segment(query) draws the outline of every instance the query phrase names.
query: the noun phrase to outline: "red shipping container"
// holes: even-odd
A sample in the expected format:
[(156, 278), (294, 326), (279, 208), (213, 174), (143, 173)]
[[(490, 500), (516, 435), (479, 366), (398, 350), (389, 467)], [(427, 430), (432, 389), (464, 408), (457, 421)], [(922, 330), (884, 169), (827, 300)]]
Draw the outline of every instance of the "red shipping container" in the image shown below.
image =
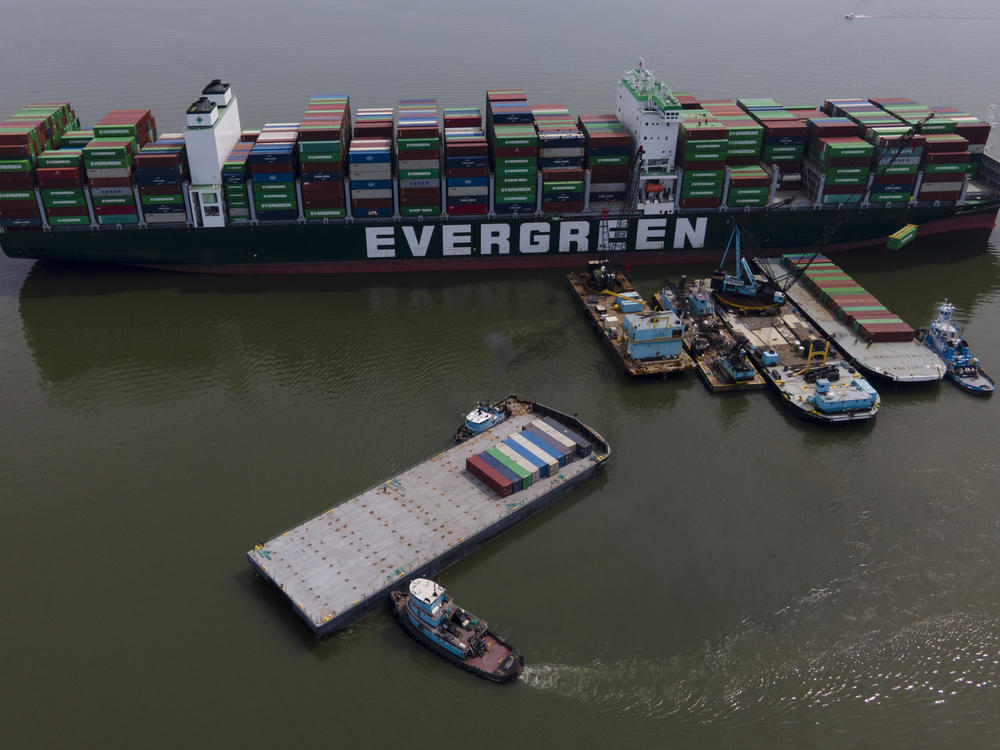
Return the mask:
[(440, 189), (432, 187), (433, 188), (408, 188), (400, 189), (399, 193), (401, 201), (430, 201), (430, 203), (424, 203), (421, 205), (430, 205), (437, 201), (440, 197), (441, 193)]
[(415, 160), (436, 160), (440, 158), (440, 152), (436, 149), (420, 149), (416, 150), (406, 150), (398, 151), (397, 157), (400, 162)]
[(721, 197), (696, 198), (679, 198), (679, 204), (681, 208), (702, 208), (719, 207), (721, 204)]
[(488, 206), (484, 205), (449, 205), (447, 207), (447, 213), (455, 215), (484, 215), (488, 213)]
[(928, 164), (945, 163), (965, 164), (970, 162), (970, 153), (967, 151), (939, 151), (925, 154), (923, 162)]
[(30, 189), (34, 188), (36, 183), (34, 173), (30, 172), (0, 172), (0, 190), (9, 190)]
[(519, 147), (510, 147), (496, 148), (495, 155), (502, 158), (513, 157), (537, 157), (537, 147), (533, 146), (521, 146)]
[(131, 187), (132, 183), (130, 178), (91, 178), (88, 183), (93, 187)]
[(56, 206), (58, 207), (46, 207), (45, 211), (47, 216), (53, 217), (72, 216), (90, 216), (86, 207)]
[(123, 206), (95, 206), (94, 209), (95, 215), (99, 216), (108, 215), (137, 215), (137, 208), (133, 205), (125, 205)]
[(6, 200), (0, 201), (0, 216), (7, 218), (30, 217), (35, 217), (39, 216), (38, 205), (36, 200), (33, 198), (29, 200)]
[(140, 195), (182, 195), (183, 193), (180, 185), (172, 184), (167, 185), (151, 186), (140, 186), (139, 191)]
[(577, 213), (583, 211), (583, 201), (575, 202), (542, 202), (542, 212), (567, 213)]
[(457, 145), (447, 144), (445, 150), (446, 157), (471, 156), (488, 156), (488, 146), (485, 142), (480, 144), (471, 144)]
[(391, 198), (383, 199), (356, 199), (352, 198), (352, 206), (359, 208), (393, 208), (393, 202)]
[(473, 455), (468, 457), (466, 463), (466, 470), (479, 479), (491, 489), (502, 497), (511, 496), (513, 482), (501, 474), (495, 469), (477, 456)]
[(628, 175), (628, 166), (610, 166), (598, 165), (590, 167), (591, 177), (592, 183), (619, 182), (626, 182)]

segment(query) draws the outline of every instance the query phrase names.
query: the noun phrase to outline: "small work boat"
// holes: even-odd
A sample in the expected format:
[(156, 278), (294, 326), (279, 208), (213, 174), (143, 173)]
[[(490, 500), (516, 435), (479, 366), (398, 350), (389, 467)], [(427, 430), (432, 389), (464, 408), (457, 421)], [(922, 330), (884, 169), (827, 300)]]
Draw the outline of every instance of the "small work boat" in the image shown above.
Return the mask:
[(452, 663), (473, 674), (498, 683), (512, 682), (521, 674), (524, 663), (522, 655), (504, 639), (489, 630), (487, 623), (456, 605), (439, 584), (427, 579), (417, 578), (410, 583), (407, 591), (391, 591), (394, 615), (403, 627), (415, 640)]
[(969, 347), (960, 330), (951, 320), (955, 307), (946, 299), (939, 307), (939, 317), (930, 324), (929, 330), (918, 331), (918, 338), (942, 359), (946, 367), (946, 375), (960, 387), (970, 392), (987, 395), (995, 391), (995, 383), (981, 368), (978, 358), (972, 356)]
[(461, 442), (490, 429), (506, 420), (510, 412), (506, 400), (493, 405), (483, 402), (478, 402), (475, 408), (466, 415), (464, 423), (459, 428), (456, 434), (455, 442)]

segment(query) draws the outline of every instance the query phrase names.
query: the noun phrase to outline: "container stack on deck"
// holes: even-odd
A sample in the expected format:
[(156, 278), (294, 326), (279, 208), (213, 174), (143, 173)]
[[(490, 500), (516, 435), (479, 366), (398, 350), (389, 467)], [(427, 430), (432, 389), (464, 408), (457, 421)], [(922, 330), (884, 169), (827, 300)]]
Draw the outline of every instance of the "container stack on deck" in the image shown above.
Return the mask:
[(490, 449), (468, 457), (466, 461), (466, 470), (503, 498), (529, 487), (539, 479), (557, 475), (560, 468), (580, 457), (585, 457), (593, 451), (591, 443), (549, 416), (538, 419), (534, 419), (519, 432), (515, 433)]
[(399, 210), (402, 217), (419, 216), (436, 216), (441, 214), (441, 134), (437, 104), (436, 100), (401, 100), (398, 105), (398, 115), (396, 129), (397, 170), (399, 181)]
[(579, 115), (578, 124), (585, 137), (585, 167), (590, 172), (589, 205), (592, 210), (613, 210), (619, 208), (627, 193), (627, 183), (632, 150), (631, 134), (614, 114)]
[(487, 90), (487, 135), (490, 146), (490, 160), (495, 172), (494, 209), (497, 214), (525, 213), (535, 211), (537, 203), (538, 137), (533, 124), (533, 116), (523, 90)]
[[(804, 191), (814, 202), (818, 200), (822, 188), (822, 204), (856, 203), (861, 201), (866, 193), (874, 149), (871, 144), (855, 135), (819, 137), (810, 142), (808, 156), (803, 165)], [(897, 189), (897, 185), (887, 184), (879, 187), (887, 193)], [(904, 189), (906, 185), (899, 185), (898, 190)], [(901, 178), (892, 177), (895, 181)]]
[(254, 207), (258, 221), (282, 221), (297, 220), (299, 213), (298, 198), (296, 188), (298, 123), (275, 123), (265, 124), (251, 150), (248, 160), (251, 176)]
[(737, 105), (735, 101), (725, 100), (704, 101), (702, 107), (709, 117), (727, 128), (727, 149), (726, 162), (727, 166), (756, 166), (761, 156), (764, 130), (760, 123)]
[(680, 128), (677, 163), (683, 170), (679, 202), (680, 208), (702, 208), (719, 207), (722, 202), (726, 177), (726, 162), (728, 154), (728, 129), (705, 110), (684, 110)]
[(394, 214), (393, 185), (393, 136), (394, 108), (358, 108), (353, 125), (353, 137), (349, 149), (351, 201), (353, 215), (358, 218), (388, 218)]
[(455, 215), (486, 215), (489, 211), (489, 145), (482, 127), (481, 114), (479, 108), (449, 108), (444, 111), (446, 212)]
[(584, 166), (585, 138), (564, 104), (536, 105), (531, 107), (536, 132), (538, 136), (538, 168), (542, 174), (542, 210), (546, 212), (581, 212), (584, 206)]
[(925, 135), (924, 150), (920, 166), (923, 176), (917, 197), (918, 201), (955, 201), (961, 197), (966, 181), (970, 159), (968, 139), (954, 133), (942, 133)]
[(351, 130), (349, 97), (345, 95), (329, 95), (310, 98), (298, 132), (299, 165), (304, 219), (342, 218), (346, 216), (345, 163)]
[(802, 265), (806, 266), (801, 282), (830, 310), (842, 321), (856, 332), (860, 338), (871, 343), (906, 342), (914, 338), (914, 330), (889, 310), (841, 269), (823, 255), (801, 254), (791, 254), (782, 256), (782, 263), (791, 271)]
[(91, 191), (91, 197), (98, 225), (135, 224), (139, 221), (138, 209), (132, 187), (133, 183), (135, 160), (139, 150), (156, 137), (155, 123), (149, 110), (117, 110), (111, 112), (94, 126), (94, 138), (82, 149), (84, 166)]
[[(47, 149), (57, 148), (65, 131), (79, 127), (77, 117), (68, 103), (37, 103), (21, 109), (0, 123), (0, 226), (6, 229), (37, 228), (42, 225), (42, 218), (34, 190), (37, 184), (35, 172), (39, 156)], [(52, 189), (74, 189), (74, 185), (59, 186)], [(82, 183), (82, 175), (78, 182)]]
[(257, 134), (254, 134), (254, 141), (241, 141), (236, 143), (224, 162), (221, 176), (224, 194), (230, 222), (238, 222), (249, 221), (251, 217), (249, 201), (246, 182), (250, 177), (248, 160)]
[(148, 224), (171, 223), (183, 223), (188, 220), (182, 184), (189, 179), (185, 142), (183, 134), (164, 134), (142, 148), (136, 158), (135, 175), (144, 219)]
[(778, 169), (781, 174), (781, 187), (787, 189), (799, 187), (801, 179), (800, 175), (807, 137), (807, 127), (805, 121), (794, 112), (787, 110), (772, 98), (738, 99), (738, 106), (759, 123), (763, 128), (761, 161), (772, 169)]
[(960, 135), (968, 141), (969, 163), (967, 172), (970, 178), (976, 179), (990, 133), (991, 125), (968, 113), (962, 112), (952, 107), (932, 107), (936, 117), (946, 117), (955, 123), (955, 134)]
[(91, 222), (84, 191), (85, 183), (81, 148), (62, 148), (44, 151), (37, 159), (36, 177), (48, 223), (52, 226), (88, 226)]
[(767, 171), (761, 166), (727, 166), (728, 190), (726, 201), (728, 207), (736, 208), (748, 206), (759, 207), (766, 206), (769, 200), (771, 185), (771, 178)]

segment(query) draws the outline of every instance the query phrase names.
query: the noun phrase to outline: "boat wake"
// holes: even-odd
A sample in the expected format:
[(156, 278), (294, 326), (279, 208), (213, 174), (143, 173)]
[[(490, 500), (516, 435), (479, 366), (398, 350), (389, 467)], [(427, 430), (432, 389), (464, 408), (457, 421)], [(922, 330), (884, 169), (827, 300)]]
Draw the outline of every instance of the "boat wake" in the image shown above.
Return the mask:
[[(797, 648), (789, 644), (791, 634), (745, 621), (720, 646), (668, 660), (625, 660), (609, 663), (598, 660), (580, 665), (549, 663), (526, 665), (520, 681), (528, 687), (587, 704), (597, 710), (695, 724), (739, 724), (780, 716), (792, 719), (796, 713), (847, 704), (942, 704), (973, 690), (1000, 689), (1000, 620), (962, 612), (919, 620), (889, 635), (876, 630), (830, 643), (811, 638)], [(835, 588), (812, 591), (798, 604), (809, 608), (838, 596)], [(796, 618), (797, 605), (784, 614)]]

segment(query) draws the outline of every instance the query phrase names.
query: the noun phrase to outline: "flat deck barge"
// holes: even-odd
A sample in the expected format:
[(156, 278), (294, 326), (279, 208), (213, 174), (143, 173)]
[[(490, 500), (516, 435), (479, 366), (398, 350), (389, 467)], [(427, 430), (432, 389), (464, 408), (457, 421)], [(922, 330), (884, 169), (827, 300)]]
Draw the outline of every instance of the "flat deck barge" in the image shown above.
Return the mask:
[[(370, 612), (389, 607), (389, 591), (404, 588), (413, 578), (432, 576), (523, 519), (539, 511), (605, 464), (611, 449), (603, 437), (576, 419), (536, 403), (510, 399), (511, 414), (504, 422), (445, 451), (260, 544), (247, 553), (256, 572), (277, 587), (318, 637), (346, 628)], [(532, 421), (548, 416), (592, 443), (590, 454), (570, 461), (525, 488), (504, 498), (466, 470), (466, 461), (526, 428)]]
[(625, 314), (649, 314), (648, 306), (641, 301), (642, 311), (635, 313), (616, 312), (613, 308), (616, 300), (628, 294), (636, 294), (636, 300), (642, 301), (631, 283), (624, 274), (615, 273), (614, 291), (598, 290), (590, 285), (591, 276), (587, 272), (568, 273), (567, 280), (570, 291), (586, 317), (626, 372), (633, 376), (667, 375), (694, 369), (694, 363), (681, 346), (682, 332), (673, 337), (677, 339), (676, 353), (671, 356), (638, 359), (631, 356), (628, 351), (629, 343), (628, 333), (623, 324)]
[[(946, 371), (944, 364), (934, 353), (915, 340), (902, 342), (868, 342), (824, 305), (799, 278), (786, 291), (787, 297), (813, 325), (833, 342), (853, 364), (866, 373), (899, 382), (928, 382), (942, 379)], [(778, 279), (787, 276), (789, 270), (777, 259), (757, 258), (754, 262)]]

